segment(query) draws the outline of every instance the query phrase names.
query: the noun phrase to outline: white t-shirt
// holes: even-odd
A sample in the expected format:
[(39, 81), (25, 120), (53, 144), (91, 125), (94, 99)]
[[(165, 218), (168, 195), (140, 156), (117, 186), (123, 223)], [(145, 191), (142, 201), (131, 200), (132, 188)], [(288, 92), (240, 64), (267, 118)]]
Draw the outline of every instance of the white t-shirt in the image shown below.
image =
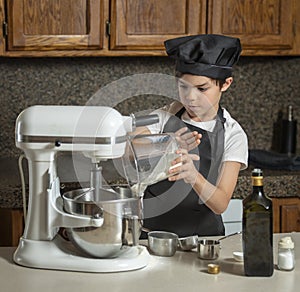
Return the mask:
[[(224, 127), (225, 131), (224, 142), (224, 152), (222, 162), (228, 161), (232, 161), (241, 163), (241, 170), (247, 168), (248, 164), (248, 142), (247, 137), (244, 131), (237, 121), (233, 119), (227, 110), (223, 108), (223, 115), (226, 120)], [(159, 123), (154, 124), (146, 126), (152, 134), (162, 133), (164, 126), (172, 115), (172, 114), (164, 110), (158, 109), (152, 113), (159, 115)], [(203, 122), (196, 122), (190, 119), (183, 119), (184, 122), (193, 125), (202, 129), (208, 131), (212, 132), (215, 126), (216, 120), (207, 121)]]

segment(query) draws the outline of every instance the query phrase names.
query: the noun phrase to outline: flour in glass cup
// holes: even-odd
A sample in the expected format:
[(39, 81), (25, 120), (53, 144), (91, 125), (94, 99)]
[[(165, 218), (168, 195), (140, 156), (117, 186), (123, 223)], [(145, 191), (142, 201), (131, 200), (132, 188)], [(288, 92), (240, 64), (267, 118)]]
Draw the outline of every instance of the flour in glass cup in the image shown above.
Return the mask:
[(170, 174), (169, 171), (170, 169), (175, 168), (183, 164), (181, 162), (176, 164), (176, 165), (171, 166), (171, 162), (177, 157), (178, 157), (178, 154), (174, 153), (164, 153), (166, 154), (162, 155), (154, 169), (148, 175), (144, 175), (140, 182), (141, 183), (136, 184), (132, 186), (132, 190), (134, 193), (138, 193), (142, 194), (145, 190), (147, 186), (158, 182), (163, 180), (173, 175), (174, 175), (174, 173)]

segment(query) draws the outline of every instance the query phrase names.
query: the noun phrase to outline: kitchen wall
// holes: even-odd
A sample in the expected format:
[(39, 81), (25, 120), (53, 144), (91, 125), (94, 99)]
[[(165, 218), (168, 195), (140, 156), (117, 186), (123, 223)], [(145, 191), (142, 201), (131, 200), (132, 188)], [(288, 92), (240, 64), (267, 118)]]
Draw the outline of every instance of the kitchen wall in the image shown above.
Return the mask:
[[(149, 73), (168, 74), (158, 76), (164, 85), (163, 79), (168, 75), (172, 76), (174, 72), (174, 62), (166, 57), (131, 58), (127, 57), (110, 58), (0, 58), (0, 104), (1, 108), (0, 121), (0, 157), (16, 157), (20, 153), (14, 143), (14, 127), (17, 116), (26, 107), (38, 104), (83, 105), (91, 102), (95, 96), (104, 104), (115, 106), (124, 114), (157, 108), (170, 101), (170, 95), (163, 90), (157, 92), (156, 74), (151, 75), (153, 84), (149, 84), (149, 78), (145, 81), (142, 77), (132, 78), (134, 74), (144, 74), (139, 76), (149, 76)], [(286, 108), (289, 104), (293, 105), (295, 118), (300, 119), (300, 58), (294, 57), (241, 57), (234, 73), (234, 83), (223, 96), (222, 105), (228, 109), (234, 118), (238, 120), (248, 135), (250, 148), (265, 149), (271, 149), (272, 144), (274, 124), (278, 117), (278, 113)], [(129, 94), (134, 97), (128, 96), (128, 89), (134, 86), (153, 88), (152, 92), (143, 91)], [(113, 88), (107, 94), (102, 94), (104, 88)], [(300, 130), (298, 130), (298, 144), (300, 147)], [(147, 82), (146, 86), (143, 82)]]

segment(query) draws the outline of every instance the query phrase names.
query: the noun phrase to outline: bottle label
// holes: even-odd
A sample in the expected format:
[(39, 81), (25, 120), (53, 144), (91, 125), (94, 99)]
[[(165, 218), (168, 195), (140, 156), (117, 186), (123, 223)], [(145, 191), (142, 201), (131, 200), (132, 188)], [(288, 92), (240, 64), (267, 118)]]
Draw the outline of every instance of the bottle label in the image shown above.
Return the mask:
[(268, 276), (272, 275), (273, 271), (273, 245), (272, 222), (271, 218), (270, 213), (266, 212), (245, 212), (245, 215), (243, 225), (243, 233), (244, 255), (244, 266), (246, 275), (261, 276)]

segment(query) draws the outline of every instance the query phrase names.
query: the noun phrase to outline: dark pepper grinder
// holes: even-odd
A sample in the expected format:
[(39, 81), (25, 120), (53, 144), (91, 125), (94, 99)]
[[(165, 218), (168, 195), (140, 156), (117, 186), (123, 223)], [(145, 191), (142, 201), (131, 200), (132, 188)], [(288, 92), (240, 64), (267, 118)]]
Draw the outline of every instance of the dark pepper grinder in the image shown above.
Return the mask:
[(292, 155), (296, 153), (296, 147), (297, 127), (297, 120), (294, 119), (293, 114), (293, 109), (291, 105), (288, 106), (287, 114), (287, 118), (282, 120), (281, 141), (281, 147), (280, 151), (281, 153), (285, 153), (289, 155)]

